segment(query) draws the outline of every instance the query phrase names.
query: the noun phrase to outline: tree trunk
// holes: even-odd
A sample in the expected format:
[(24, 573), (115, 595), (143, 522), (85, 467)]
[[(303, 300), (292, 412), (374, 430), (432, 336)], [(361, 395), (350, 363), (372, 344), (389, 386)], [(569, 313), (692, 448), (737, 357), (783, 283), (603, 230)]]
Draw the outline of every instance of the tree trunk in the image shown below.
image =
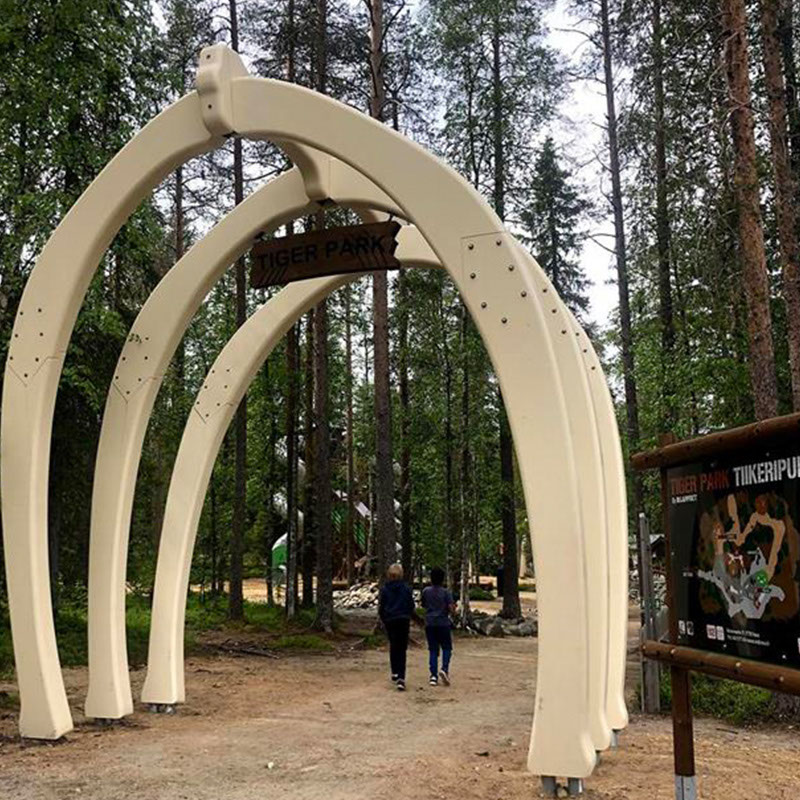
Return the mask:
[(220, 571), (219, 568), (217, 502), (216, 482), (212, 473), (210, 491), (209, 543), (211, 566), (211, 590), (212, 596), (218, 596), (222, 591)]
[[(286, 502), (287, 516), (286, 595), (285, 605), (287, 618), (291, 619), (295, 616), (297, 607), (298, 523), (297, 491), (298, 458), (297, 447), (298, 392), (297, 378), (299, 371), (298, 324), (293, 324), (288, 332), (286, 349), (288, 388), (286, 406)], [(287, 81), (295, 83), (295, 43), (296, 39), (294, 5), (294, 0), (287, 1)], [(294, 234), (294, 224), (291, 220), (286, 227), (287, 235)]]
[(786, 105), (788, 112), (789, 144), (790, 158), (795, 186), (795, 198), (800, 202), (800, 107), (798, 93), (798, 83), (794, 49), (794, 39), (793, 4), (792, 0), (780, 0), (780, 16), (778, 26), (778, 33), (781, 43), (782, 56), (786, 90)]
[(304, 394), (305, 398), (305, 423), (304, 440), (305, 474), (304, 497), (304, 519), (302, 543), (302, 602), (304, 609), (314, 606), (313, 589), (313, 578), (315, 559), (314, 546), (316, 522), (314, 498), (315, 480), (314, 426), (315, 428), (313, 375), (314, 363), (314, 320), (315, 312), (313, 308), (307, 315), (306, 331), (305, 376)]
[(469, 593), (470, 583), (470, 551), (471, 515), (470, 508), (472, 493), (472, 459), (470, 445), (470, 382), (468, 344), (467, 339), (468, 317), (466, 306), (461, 302), (460, 339), (462, 363), (461, 434), (462, 438), (461, 447), (461, 543), (460, 576), (460, 620), (462, 627), (466, 627), (471, 620), (471, 614)]
[(324, 300), (317, 307), (314, 315), (316, 352), (314, 361), (316, 434), (315, 439), (315, 499), (317, 578), (317, 602), (318, 624), (326, 633), (332, 630), (333, 617), (331, 492), (330, 441), (328, 383), (328, 335), (327, 304)]
[[(315, 534), (317, 573), (317, 621), (320, 628), (326, 632), (332, 632), (333, 616), (332, 556), (332, 520), (329, 409), (328, 368), (328, 330), (327, 303), (324, 299), (314, 310), (314, 339), (315, 345), (314, 366), (315, 416), (315, 515), (316, 523)], [(324, 212), (318, 212), (316, 228), (324, 228)]]
[(375, 506), (374, 487), (373, 470), (368, 466), (367, 489), (367, 504), (369, 512), (368, 525), (367, 527), (366, 558), (367, 563), (365, 572), (367, 577), (374, 577), (375, 557)]
[(447, 312), (444, 301), (443, 282), (440, 277), (439, 290), (439, 311), (442, 341), (441, 350), (443, 365), (443, 377), (445, 393), (445, 414), (444, 425), (445, 447), (445, 521), (446, 531), (445, 554), (445, 569), (448, 587), (455, 591), (455, 575), (456, 547), (458, 539), (454, 492), (454, 471), (453, 467), (454, 455), (453, 410), (453, 372), (447, 330)]
[[(237, 410), (235, 420), (235, 456), (234, 501), (231, 538), (230, 583), (229, 614), (232, 619), (243, 619), (243, 568), (244, 534), (246, 519), (247, 396), (245, 394)], [(246, 319), (246, 283), (244, 258), (240, 257), (236, 263), (236, 327), (241, 327)], [(243, 201), (243, 180), (242, 147), (241, 139), (237, 137), (234, 140), (234, 198), (236, 206)], [(236, 0), (229, 0), (232, 50), (239, 52), (237, 8)]]
[[(406, 579), (413, 585), (413, 550), (411, 504), (411, 455), (409, 426), (410, 416), (410, 402), (408, 356), (408, 331), (410, 308), (408, 293), (408, 278), (405, 270), (400, 270), (398, 275), (399, 319), (398, 344), (398, 383), (401, 414), (400, 425), (401, 444), (400, 465), (400, 487), (399, 491), (402, 557), (402, 565)], [(394, 130), (399, 132), (399, 99), (396, 93), (392, 100), (392, 125)]]
[(294, 83), (296, 79), (296, 39), (297, 33), (295, 27), (295, 5), (294, 0), (287, 0), (287, 28), (286, 32), (287, 42), (287, 82)]
[(656, 223), (659, 299), (659, 317), (661, 329), (661, 384), (663, 397), (662, 430), (669, 431), (673, 429), (677, 416), (672, 376), (674, 363), (675, 333), (671, 279), (671, 233), (668, 208), (665, 115), (665, 101), (663, 65), (662, 23), (661, 18), (662, 0), (653, 0), (652, 13), (652, 41), (654, 105), (655, 121)]
[(352, 341), (352, 297), (351, 286), (346, 286), (345, 291), (345, 355), (346, 359), (345, 372), (346, 412), (346, 474), (347, 492), (346, 537), (346, 574), (348, 586), (352, 586), (355, 581), (355, 490), (354, 438), (353, 431), (354, 414), (353, 403), (353, 364)]
[(402, 565), (408, 581), (413, 582), (413, 550), (411, 519), (411, 466), (409, 422), (410, 418), (410, 403), (408, 357), (408, 338), (409, 306), (407, 276), (401, 269), (398, 280), (398, 290), (400, 309), (399, 332), (399, 356), (398, 371), (399, 395), (401, 412), (400, 425), (401, 439), (400, 472), (401, 534), (402, 554)]
[(385, 77), (385, 55), (383, 49), (384, 23), (384, 5), (383, 0), (367, 0), (370, 22), (370, 75), (371, 79), (370, 94), (370, 115), (375, 119), (383, 121), (386, 102)]
[[(276, 465), (277, 422), (274, 410), (270, 408), (269, 419), (263, 422), (269, 425), (269, 437), (267, 451), (264, 456), (267, 462), (265, 493), (267, 501), (266, 506), (264, 537), (264, 553), (267, 602), (268, 606), (275, 606), (273, 573), (272, 548), (276, 539), (275, 532), (277, 527), (275, 505)], [(264, 374), (267, 393), (271, 390), (269, 372), (270, 363), (268, 358), (264, 363)]]
[(789, 360), (793, 406), (795, 411), (800, 410), (800, 280), (798, 270), (798, 240), (797, 221), (794, 204), (797, 196), (797, 189), (792, 169), (787, 137), (787, 122), (786, 91), (783, 78), (778, 30), (779, 0), (761, 0), (761, 11), (762, 51), (769, 111), (769, 125), (780, 255), (782, 269), (784, 302), (786, 307)]
[(287, 541), (286, 588), (286, 613), (289, 620), (295, 616), (297, 604), (297, 557), (298, 545), (297, 526), (298, 522), (297, 507), (297, 428), (298, 394), (297, 376), (299, 371), (299, 359), (297, 335), (297, 325), (292, 325), (287, 334), (287, 346), (286, 350), (288, 387), (286, 407), (286, 475)]
[[(328, 329), (327, 300), (323, 299), (316, 307), (314, 315), (314, 404), (315, 433), (314, 442), (315, 464), (315, 535), (317, 578), (317, 621), (320, 628), (326, 632), (332, 632), (333, 616), (332, 560), (332, 519), (329, 410), (328, 361)], [(327, 72), (327, 0), (316, 0), (317, 19), (316, 36), (316, 90), (322, 94), (326, 94)], [(315, 229), (325, 228), (325, 212), (321, 211), (316, 214)]]
[[(612, 181), (612, 202), (615, 236), (615, 255), (618, 286), (621, 348), (626, 409), (626, 425), (629, 453), (635, 452), (639, 448), (640, 433), (636, 379), (632, 339), (632, 325), (629, 294), (619, 151), (612, 60), (612, 52), (608, 0), (600, 0), (600, 20), (604, 78), (607, 112), (609, 163)], [(643, 491), (640, 473), (635, 472), (630, 476), (633, 490), (632, 517), (636, 521), (643, 502)], [(638, 525), (635, 525), (636, 534), (638, 538)]]
[(729, 110), (734, 154), (734, 190), (738, 215), (739, 244), (742, 263), (742, 278), (748, 311), (749, 366), (756, 418), (763, 419), (777, 415), (777, 390), (769, 300), (769, 288), (761, 214), (749, 71), (746, 10), (744, 0), (721, 0)]
[[(517, 540), (513, 459), (513, 443), (501, 391), (498, 390), (499, 406), (499, 445), (501, 489), (501, 511), (504, 575), (504, 590), (502, 615), (506, 618), (521, 617), (517, 560)], [(494, 202), (495, 210), (501, 220), (505, 222), (505, 166), (503, 97), (500, 23), (497, 11), (493, 22), (492, 43), (494, 188)]]
[[(378, 580), (384, 582), (386, 567), (396, 559), (396, 538), (394, 504), (394, 488), (390, 380), (389, 345), (388, 277), (386, 270), (373, 273), (374, 394), (376, 426), (376, 475), (375, 486), (377, 511), (376, 548)], [(383, 38), (384, 32), (383, 0), (371, 0), (368, 4), (370, 19), (370, 72), (371, 76), (370, 113), (373, 118), (382, 121), (386, 102), (384, 72)]]
[(502, 394), (498, 389), (500, 420), (500, 431), (499, 435), (500, 447), (501, 497), (501, 518), (503, 534), (503, 607), (500, 615), (508, 619), (515, 619), (521, 617), (521, 608), (519, 596), (519, 574), (517, 546), (518, 548), (514, 495), (515, 489), (513, 459), (513, 442)]

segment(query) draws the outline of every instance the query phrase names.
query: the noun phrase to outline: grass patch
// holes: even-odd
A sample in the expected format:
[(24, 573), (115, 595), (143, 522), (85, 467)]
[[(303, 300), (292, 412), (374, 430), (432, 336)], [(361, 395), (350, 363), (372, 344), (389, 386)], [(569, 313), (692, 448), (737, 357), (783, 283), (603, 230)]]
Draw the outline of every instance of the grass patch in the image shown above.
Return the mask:
[(361, 635), (363, 639), (362, 644), (363, 647), (372, 649), (381, 647), (387, 641), (386, 636), (381, 633), (369, 631), (359, 635)]
[(469, 589), (469, 599), (473, 601), (490, 601), (494, 599), (494, 595), (491, 591), (478, 587), (474, 587)]
[(333, 644), (327, 639), (319, 635), (306, 633), (304, 634), (289, 634), (283, 635), (272, 641), (268, 645), (270, 649), (280, 649), (292, 651), (329, 651), (334, 649)]
[[(692, 673), (692, 704), (696, 713), (707, 715), (740, 725), (762, 723), (772, 718), (774, 702), (774, 694), (767, 689), (696, 673)], [(671, 708), (671, 685), (668, 671), (663, 671), (660, 688), (662, 708)]]
[[(243, 628), (279, 636), (277, 647), (292, 649), (331, 649), (332, 645), (321, 637), (306, 634), (316, 622), (316, 610), (312, 608), (299, 609), (293, 622), (288, 627), (281, 607), (244, 601), (244, 622), (232, 622), (228, 617), (228, 596), (213, 597), (190, 594), (187, 600), (185, 627), (185, 641), (187, 653), (195, 649), (201, 634), (207, 631), (228, 628)], [(86, 595), (61, 602), (56, 622), (56, 629), (61, 666), (82, 666), (88, 662)], [(147, 662), (151, 612), (149, 596), (133, 593), (128, 595), (126, 605), (126, 628), (128, 656), (131, 665), (138, 666)], [(14, 669), (13, 651), (9, 621), (6, 607), (0, 604), (0, 677), (13, 677)]]

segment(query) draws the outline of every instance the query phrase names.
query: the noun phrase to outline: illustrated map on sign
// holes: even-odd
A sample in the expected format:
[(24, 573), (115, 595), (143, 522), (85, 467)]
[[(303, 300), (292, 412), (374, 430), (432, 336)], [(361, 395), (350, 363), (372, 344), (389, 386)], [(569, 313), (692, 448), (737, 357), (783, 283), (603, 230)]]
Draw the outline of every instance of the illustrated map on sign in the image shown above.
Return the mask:
[(782, 664), (800, 665), (800, 534), (798, 530), (800, 486), (800, 456), (790, 453), (749, 451), (744, 454), (675, 467), (667, 471), (672, 569), (675, 580), (675, 612), (678, 619), (679, 642), (692, 646)]
[[(747, 619), (761, 619), (771, 600), (784, 601), (787, 593), (778, 585), (772, 582), (778, 563), (779, 554), (786, 536), (787, 524), (794, 529), (791, 519), (775, 519), (768, 512), (768, 502), (765, 496), (756, 497), (757, 510), (752, 513), (745, 527), (741, 525), (735, 496), (731, 494), (727, 499), (728, 515), (732, 524), (726, 529), (718, 515), (704, 522), (711, 525), (714, 551), (713, 565), (711, 570), (698, 569), (697, 576), (717, 587), (724, 601), (730, 618), (742, 613)], [(769, 555), (766, 559), (762, 545), (754, 542), (749, 547), (747, 539), (761, 527), (772, 531), (772, 541), (768, 546)], [(764, 538), (759, 534), (759, 540)]]

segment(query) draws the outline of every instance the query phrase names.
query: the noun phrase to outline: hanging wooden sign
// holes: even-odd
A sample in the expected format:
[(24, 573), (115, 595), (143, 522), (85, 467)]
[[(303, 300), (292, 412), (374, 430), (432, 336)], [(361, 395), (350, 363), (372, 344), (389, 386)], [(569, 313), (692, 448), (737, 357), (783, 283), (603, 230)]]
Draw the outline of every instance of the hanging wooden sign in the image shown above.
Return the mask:
[(394, 221), (340, 227), (283, 237), (257, 243), (250, 251), (252, 262), (250, 282), (253, 288), (264, 288), (310, 278), (375, 270), (400, 268), (400, 263), (394, 255), (397, 245), (396, 237), (402, 225)]

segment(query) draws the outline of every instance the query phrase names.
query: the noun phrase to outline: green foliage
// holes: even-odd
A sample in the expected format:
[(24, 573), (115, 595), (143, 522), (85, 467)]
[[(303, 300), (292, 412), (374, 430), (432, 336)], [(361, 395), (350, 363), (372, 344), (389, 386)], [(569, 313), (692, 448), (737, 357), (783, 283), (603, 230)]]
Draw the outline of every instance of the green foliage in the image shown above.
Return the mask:
[(8, 677), (13, 673), (14, 665), (13, 647), (11, 637), (10, 625), (7, 610), (3, 605), (0, 605), (0, 678)]
[[(692, 674), (692, 704), (695, 712), (723, 719), (736, 724), (749, 724), (762, 723), (770, 719), (774, 701), (774, 694), (768, 690), (724, 679), (720, 679), (700, 674)], [(664, 670), (662, 674), (660, 689), (662, 707), (669, 708), (671, 704), (671, 685), (668, 671)]]
[(490, 601), (494, 599), (494, 595), (492, 591), (477, 587), (472, 587), (469, 591), (469, 599), (473, 601)]
[(444, 119), (439, 144), (447, 160), (477, 188), (491, 197), (501, 218), (511, 213), (513, 205), (525, 192), (512, 178), (530, 164), (532, 137), (551, 116), (564, 91), (557, 56), (545, 41), (544, 13), (548, 4), (538, 0), (428, 0), (422, 6), (422, 20), (427, 32), (427, 45), (444, 101)]

